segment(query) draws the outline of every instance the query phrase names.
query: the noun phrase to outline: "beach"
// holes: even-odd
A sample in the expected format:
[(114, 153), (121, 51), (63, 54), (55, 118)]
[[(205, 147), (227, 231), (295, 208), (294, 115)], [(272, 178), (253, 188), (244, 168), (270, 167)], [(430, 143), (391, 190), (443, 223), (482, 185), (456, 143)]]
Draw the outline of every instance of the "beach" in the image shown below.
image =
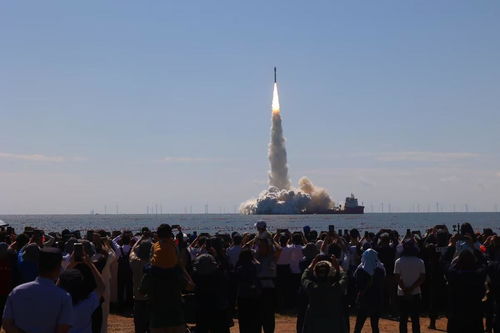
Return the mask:
[[(109, 333), (134, 333), (133, 319), (116, 315), (110, 315), (109, 320)], [(296, 333), (295, 322), (295, 317), (283, 316), (278, 315), (276, 318), (276, 333)], [(390, 333), (397, 332), (399, 328), (399, 323), (393, 320), (381, 319), (379, 325), (381, 333)], [(428, 318), (421, 318), (421, 333), (429, 333), (439, 331), (446, 331), (446, 319), (441, 319), (437, 321), (437, 330), (431, 330), (427, 328), (428, 324)], [(368, 319), (362, 331), (364, 333), (371, 333), (371, 327)], [(235, 333), (239, 332), (237, 324), (237, 320), (235, 320), (235, 326), (231, 328), (231, 333)], [(351, 315), (351, 329), (354, 327), (355, 317)]]

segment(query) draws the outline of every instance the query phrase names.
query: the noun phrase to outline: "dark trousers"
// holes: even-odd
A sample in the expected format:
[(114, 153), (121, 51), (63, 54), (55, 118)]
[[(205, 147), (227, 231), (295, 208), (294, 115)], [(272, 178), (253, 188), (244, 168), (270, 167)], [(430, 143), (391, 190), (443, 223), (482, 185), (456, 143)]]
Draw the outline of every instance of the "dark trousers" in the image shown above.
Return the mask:
[(241, 298), (237, 299), (238, 312), (239, 332), (242, 333), (259, 333), (260, 329), (258, 323), (257, 310), (260, 302), (258, 298), (253, 299)]
[(264, 333), (274, 333), (275, 327), (275, 288), (264, 288), (262, 290), (262, 294), (259, 301), (258, 308), (253, 310), (256, 310), (258, 314), (258, 322), (259, 332), (262, 328)]
[(407, 333), (407, 328), (408, 318), (411, 318), (412, 324), (412, 333), (420, 333), (419, 311), (420, 301), (420, 295), (414, 295), (412, 296), (399, 296), (399, 300), (400, 316), (399, 321), (400, 333)]
[(289, 298), (290, 282), (290, 278), (291, 274), (289, 265), (276, 265), (277, 276), (275, 281), (276, 285), (276, 303), (278, 312), (282, 312), (289, 309), (289, 305), (288, 302)]
[(366, 320), (368, 316), (370, 317), (370, 321), (373, 333), (379, 333), (379, 317), (380, 317), (378, 313), (370, 313), (365, 309), (359, 309), (357, 314), (355, 326), (354, 331), (354, 333), (361, 333), (363, 327)]
[(132, 305), (133, 301), (133, 284), (131, 276), (125, 276), (118, 274), (117, 283), (117, 292), (118, 304), (120, 308), (120, 311), (130, 310), (130, 306)]
[(6, 302), (8, 296), (6, 295), (0, 295), (0, 323), (2, 322), (4, 309)]
[(133, 314), (134, 320), (135, 333), (149, 333), (149, 302), (145, 300), (134, 300)]

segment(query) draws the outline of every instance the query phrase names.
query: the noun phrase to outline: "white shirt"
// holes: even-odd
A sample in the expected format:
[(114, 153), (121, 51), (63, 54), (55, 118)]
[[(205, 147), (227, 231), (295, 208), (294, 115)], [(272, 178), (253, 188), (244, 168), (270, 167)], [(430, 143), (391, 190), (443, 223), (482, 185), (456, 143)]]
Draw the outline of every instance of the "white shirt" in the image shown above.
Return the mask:
[(277, 265), (289, 265), (290, 263), (290, 249), (288, 246), (284, 246), (281, 251), (279, 257), (277, 261)]
[(299, 264), (301, 260), (303, 257), (303, 251), (302, 253), (303, 247), (300, 245), (294, 245), (294, 244), (288, 246), (289, 252), (288, 257), (290, 268), (292, 274), (300, 274), (301, 272)]
[[(425, 266), (423, 260), (417, 257), (411, 256), (403, 256), (395, 261), (394, 274), (398, 274), (402, 280), (405, 287), (409, 287), (413, 285), (419, 278), (421, 274), (425, 274)], [(421, 293), (420, 286), (412, 290), (411, 295), (417, 295)], [(405, 294), (398, 284), (398, 296), (404, 296)]]

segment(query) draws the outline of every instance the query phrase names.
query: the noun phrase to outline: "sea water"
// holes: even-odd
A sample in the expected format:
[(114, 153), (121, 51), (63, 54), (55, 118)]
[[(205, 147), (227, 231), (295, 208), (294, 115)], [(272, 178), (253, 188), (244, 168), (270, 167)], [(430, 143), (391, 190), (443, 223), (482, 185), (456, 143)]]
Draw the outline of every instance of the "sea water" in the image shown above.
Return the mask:
[(424, 231), (428, 228), (440, 224), (447, 225), (451, 232), (454, 224), (467, 222), (471, 223), (475, 230), (480, 231), (485, 228), (492, 228), (496, 233), (500, 232), (500, 213), (484, 213), (474, 212), (472, 213), (370, 213), (359, 215), (255, 215), (221, 214), (145, 214), (65, 215), (0, 215), (0, 219), (14, 227), (17, 232), (21, 232), (25, 226), (35, 227), (48, 231), (77, 230), (102, 229), (110, 231), (127, 229), (133, 231), (138, 231), (144, 226), (154, 229), (161, 223), (180, 224), (187, 233), (192, 231), (213, 233), (220, 232), (240, 232), (253, 231), (255, 222), (261, 220), (266, 221), (271, 231), (280, 228), (292, 230), (300, 230), (307, 225), (316, 230), (328, 230), (328, 225), (334, 225), (336, 229), (347, 229), (356, 228), (362, 231), (371, 231), (375, 232), (381, 229), (394, 229), (404, 233), (407, 229)]

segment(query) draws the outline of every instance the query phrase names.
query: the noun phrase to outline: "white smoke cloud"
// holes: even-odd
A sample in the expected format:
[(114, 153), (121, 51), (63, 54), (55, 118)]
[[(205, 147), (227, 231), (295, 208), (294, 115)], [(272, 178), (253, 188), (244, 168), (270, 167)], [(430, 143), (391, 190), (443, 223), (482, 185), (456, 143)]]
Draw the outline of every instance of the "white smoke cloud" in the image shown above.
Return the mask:
[(269, 173), (269, 188), (260, 193), (258, 197), (247, 201), (241, 204), (240, 211), (243, 214), (287, 214), (310, 213), (324, 213), (334, 208), (334, 202), (324, 188), (317, 187), (306, 177), (302, 177), (299, 181), (299, 189), (291, 188), (291, 184), (288, 175), (287, 156), (285, 144), (285, 139), (283, 134), (277, 87), (275, 82), (273, 94), (273, 102), (271, 136), (268, 155), (271, 167)]

